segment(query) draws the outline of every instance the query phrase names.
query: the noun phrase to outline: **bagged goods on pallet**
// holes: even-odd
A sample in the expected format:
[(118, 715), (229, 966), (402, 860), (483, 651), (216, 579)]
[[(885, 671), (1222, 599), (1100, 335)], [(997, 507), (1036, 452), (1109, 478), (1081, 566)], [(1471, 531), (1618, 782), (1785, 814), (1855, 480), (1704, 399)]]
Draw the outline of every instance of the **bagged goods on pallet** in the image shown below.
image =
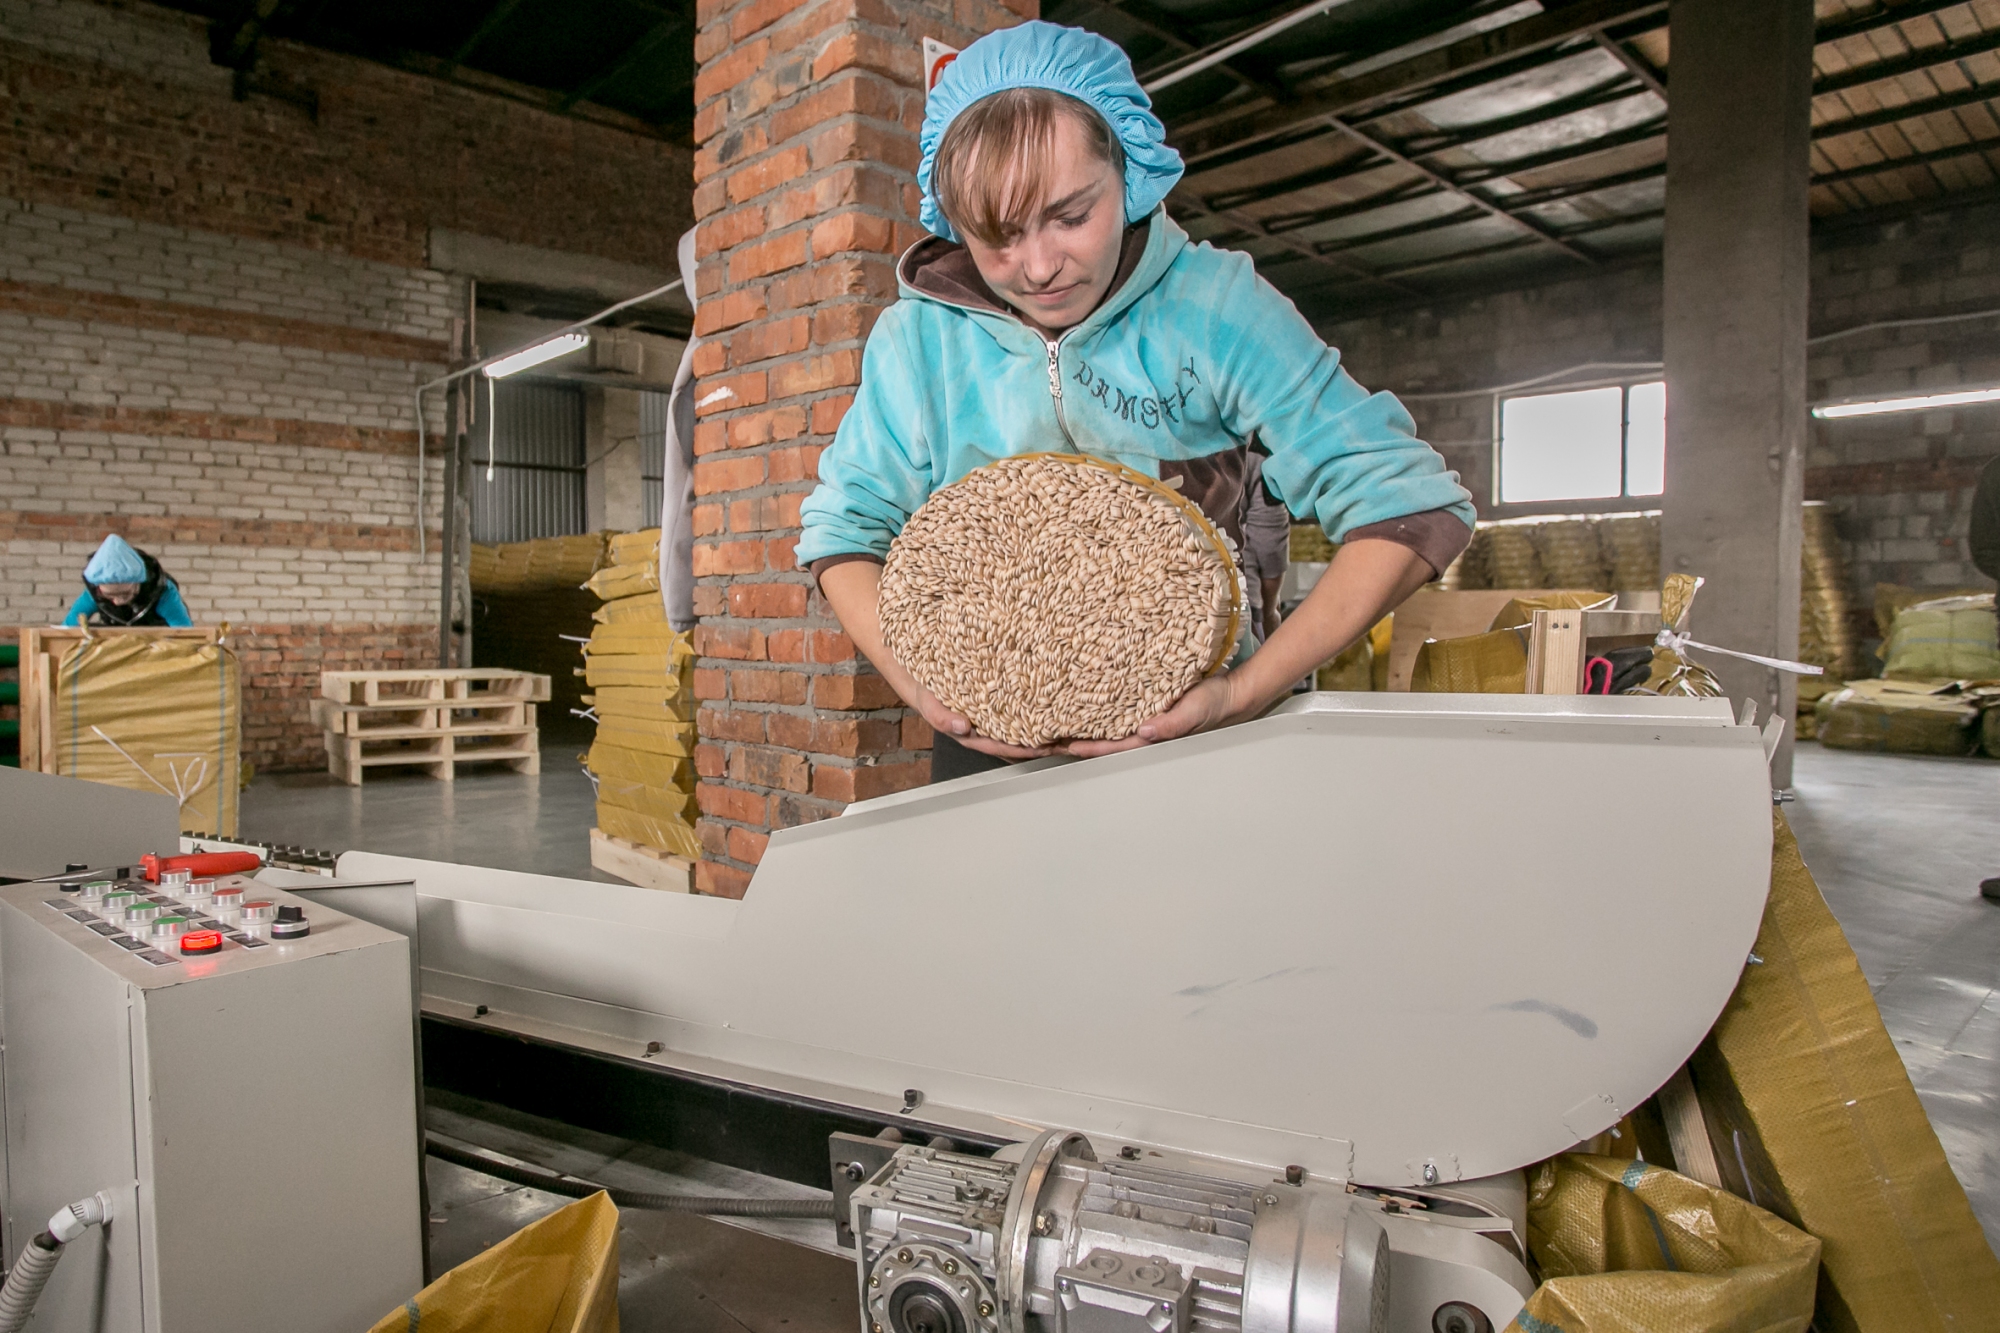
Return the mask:
[(607, 534), (601, 532), (494, 545), (472, 544), (468, 571), (474, 593), (504, 595), (575, 588), (584, 583), (605, 563)]
[(677, 677), (665, 685), (605, 687), (586, 697), (586, 701), (601, 717), (614, 715), (653, 720), (691, 721), (695, 704), (690, 693), (682, 688)]
[(607, 564), (614, 565), (624, 565), (657, 562), (661, 531), (658, 527), (633, 532), (609, 534)]
[(1599, 521), (1589, 518), (1555, 520), (1527, 526), (1541, 563), (1546, 584), (1557, 588), (1599, 587), (1608, 585), (1608, 570), (1601, 546)]
[(1858, 674), (1858, 650), (1850, 610), (1847, 571), (1832, 509), (1824, 502), (1806, 502), (1803, 513), (1800, 660), (1827, 668), (1828, 672), (1842, 677)]
[(138, 631), (84, 638), (63, 652), (55, 668), (52, 717), (56, 773), (176, 798), (182, 829), (232, 837), (237, 833), (241, 766), (241, 680), (237, 657), (226, 645), (182, 637), (153, 637)]
[(1940, 683), (1886, 680), (1857, 680), (1819, 699), (1815, 705), (1817, 738), (1828, 748), (1897, 753), (1961, 756), (1973, 754), (1979, 746), (1980, 707), (1959, 682)]
[(693, 860), (701, 858), (702, 851), (693, 829), (684, 817), (664, 818), (616, 805), (600, 798), (596, 808), (598, 827), (606, 834), (645, 846), (656, 848)]
[(1486, 527), (1485, 561), (1488, 572), (1488, 586), (1492, 588), (1539, 588), (1545, 586), (1546, 577), (1542, 562), (1531, 535), (1524, 524), (1506, 523)]
[(1543, 1280), (1512, 1327), (1573, 1333), (1622, 1333), (1642, 1329), (1672, 1329), (1684, 1333), (1804, 1333), (1813, 1316), (1821, 1242), (1770, 1212), (1726, 1191), (1659, 1167), (1621, 1158), (1567, 1154), (1536, 1167), (1528, 1184), (1529, 1249)]
[(1293, 523), (1290, 530), (1288, 558), (1293, 563), (1329, 563), (1339, 547), (1326, 536), (1323, 529), (1317, 523)]
[(685, 758), (613, 745), (600, 739), (592, 744), (585, 757), (585, 768), (600, 779), (616, 779), (660, 789), (676, 788), (689, 793), (695, 788), (691, 762)]
[(1996, 638), (1995, 598), (1991, 592), (1917, 602), (1898, 611), (1881, 651), (1885, 677), (1902, 680), (2000, 679), (2000, 638)]
[(1122, 739), (1225, 663), (1235, 649), (1243, 621), (1243, 584), (1227, 540), (1192, 503), (1161, 483), (1122, 466), (1077, 454), (1037, 454), (990, 464), (935, 492), (910, 519), (891, 547), (881, 579), (880, 616), (886, 644), (914, 677), (987, 736), (1013, 744), (1040, 745), (1071, 738)]
[(1660, 557), (1660, 513), (1611, 515), (1601, 521), (1600, 540), (1606, 558), (1609, 586), (1622, 592), (1656, 588), (1661, 584)]
[(592, 618), (597, 624), (619, 624), (631, 622), (645, 622), (668, 623), (663, 602), (658, 593), (644, 593), (604, 602), (593, 611)]
[(660, 584), (657, 562), (647, 561), (638, 563), (606, 566), (590, 577), (586, 586), (600, 598), (609, 601), (649, 594), (657, 595)]

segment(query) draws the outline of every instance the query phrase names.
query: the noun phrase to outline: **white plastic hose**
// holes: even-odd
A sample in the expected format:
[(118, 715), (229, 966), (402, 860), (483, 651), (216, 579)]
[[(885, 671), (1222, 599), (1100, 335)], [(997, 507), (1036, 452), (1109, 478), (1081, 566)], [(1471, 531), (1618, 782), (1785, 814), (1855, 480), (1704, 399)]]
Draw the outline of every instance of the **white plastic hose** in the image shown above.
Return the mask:
[(0, 1288), (0, 1333), (18, 1333), (26, 1327), (41, 1293), (60, 1259), (63, 1246), (81, 1235), (92, 1226), (102, 1224), (108, 1215), (108, 1199), (101, 1193), (64, 1207), (50, 1218), (47, 1229), (32, 1238)]

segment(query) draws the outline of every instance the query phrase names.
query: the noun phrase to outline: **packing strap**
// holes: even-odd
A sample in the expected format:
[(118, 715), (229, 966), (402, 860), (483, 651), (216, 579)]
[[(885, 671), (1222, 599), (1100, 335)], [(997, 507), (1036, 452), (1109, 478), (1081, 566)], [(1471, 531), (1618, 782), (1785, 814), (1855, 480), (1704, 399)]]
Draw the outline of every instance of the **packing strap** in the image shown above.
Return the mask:
[(1724, 655), (1799, 675), (1824, 675), (1824, 667), (1789, 660), (1773, 658), (1707, 644), (1692, 639), (1669, 628), (1662, 628), (1656, 637), (1655, 645), (1685, 657), (1685, 649), (1691, 648)]

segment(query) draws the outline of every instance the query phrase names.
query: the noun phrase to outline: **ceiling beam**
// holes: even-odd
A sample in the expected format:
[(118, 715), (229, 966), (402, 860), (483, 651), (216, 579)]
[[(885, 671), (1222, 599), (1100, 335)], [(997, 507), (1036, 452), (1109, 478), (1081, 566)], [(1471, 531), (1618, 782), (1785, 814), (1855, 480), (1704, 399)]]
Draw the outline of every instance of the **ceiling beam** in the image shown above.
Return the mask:
[(478, 47), (504, 25), (526, 0), (499, 0), (487, 12), (475, 29), (442, 64), (439, 77), (450, 78)]
[[(1199, 48), (1178, 26), (1173, 16), (1139, 0), (1075, 0), (1080, 4), (1100, 12), (1114, 13), (1185, 55), (1194, 54)], [(1272, 100), (1282, 100), (1290, 94), (1281, 86), (1247, 71), (1231, 60), (1214, 65), (1236, 79), (1240, 85)], [(1146, 76), (1138, 75), (1142, 83)]]
[(1458, 226), (1483, 219), (1487, 216), (1483, 211), (1469, 207), (1436, 217), (1367, 233), (1314, 243), (1314, 248), (1321, 255), (1333, 254)]
[(1810, 183), (1813, 187), (1830, 186), (1910, 167), (1929, 166), (1961, 158), (2000, 151), (2000, 139), (1986, 139), (1924, 153), (1881, 161), (1814, 177)]
[(1972, 56), (2000, 49), (2000, 28), (1938, 45), (1916, 49), (1906, 55), (1860, 66), (1816, 79), (1812, 95), (1817, 96), (1926, 70)]
[(1592, 32), (1591, 36), (1596, 45), (1617, 60), (1649, 91), (1664, 100), (1668, 97), (1663, 74), (1629, 48), (1623, 41), (1613, 37), (1601, 28)]
[(1170, 211), (1181, 210), (1225, 221), (1259, 239), (1267, 240), (1319, 265), (1331, 268), (1346, 277), (1375, 284), (1410, 295), (1413, 290), (1379, 276), (1364, 266), (1343, 260), (1333, 255), (1322, 255), (1310, 243), (1291, 237), (1271, 233), (1256, 219), (1235, 211), (1212, 209), (1193, 196), (1172, 195), (1169, 199)]
[(1815, 45), (1827, 44), (1853, 36), (1862, 35), (1911, 20), (1925, 17), (1966, 4), (1969, 0), (1915, 0), (1911, 3), (1886, 4), (1865, 15), (1845, 18), (1817, 26), (1814, 37)]
[(1907, 103), (1841, 119), (1824, 122), (1811, 128), (1811, 137), (1816, 141), (1896, 124), (1927, 115), (2000, 99), (2000, 84), (1985, 84), (1955, 91), (1932, 98)]
[(1168, 137), (1189, 158), (1249, 140), (1266, 138), (1318, 120), (1351, 118), (1455, 77), (1484, 72), (1507, 61), (1543, 51), (1601, 27), (1664, 10), (1666, 0), (1579, 0), (1573, 4), (1480, 34), (1370, 72), (1334, 82), (1287, 105), (1213, 115), (1174, 128)]
[(659, 20), (650, 30), (600, 73), (560, 96), (554, 104), (556, 113), (566, 113), (578, 103), (590, 100), (597, 93), (643, 63), (670, 38), (685, 33), (692, 40), (692, 30), (684, 19), (677, 15), (670, 15)]

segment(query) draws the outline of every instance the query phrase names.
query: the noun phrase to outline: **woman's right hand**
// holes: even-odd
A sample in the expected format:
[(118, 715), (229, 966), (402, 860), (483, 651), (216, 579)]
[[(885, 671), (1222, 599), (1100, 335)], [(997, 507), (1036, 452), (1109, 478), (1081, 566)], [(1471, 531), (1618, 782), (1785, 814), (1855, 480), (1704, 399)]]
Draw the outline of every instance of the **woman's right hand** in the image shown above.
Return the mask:
[(1054, 752), (1051, 747), (1033, 748), (1012, 745), (976, 734), (973, 730), (969, 719), (945, 705), (927, 688), (911, 680), (916, 697), (908, 700), (920, 713), (935, 732), (949, 737), (965, 748), (1008, 760), (1021, 760), (1042, 757)]
[(819, 580), (821, 591), (850, 639), (906, 703), (917, 710), (936, 733), (946, 735), (965, 747), (995, 757), (1011, 760), (1038, 758), (1054, 752), (1052, 748), (1022, 748), (975, 734), (967, 717), (949, 708), (909, 673), (891, 654), (881, 632), (879, 617), (879, 588), (882, 566), (872, 561), (848, 561), (825, 569)]

